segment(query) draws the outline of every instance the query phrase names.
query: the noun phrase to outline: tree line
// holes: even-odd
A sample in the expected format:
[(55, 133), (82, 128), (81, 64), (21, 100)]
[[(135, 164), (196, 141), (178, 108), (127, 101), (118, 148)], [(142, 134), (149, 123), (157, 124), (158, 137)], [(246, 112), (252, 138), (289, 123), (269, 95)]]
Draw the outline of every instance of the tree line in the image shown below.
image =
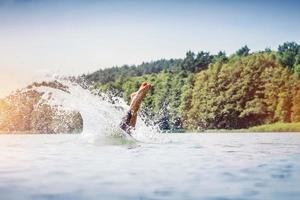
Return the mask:
[(83, 76), (95, 88), (105, 92), (112, 92), (122, 97), (129, 103), (130, 94), (138, 89), (141, 82), (148, 81), (154, 85), (142, 106), (142, 110), (148, 115), (148, 119), (157, 124), (163, 129), (232, 129), (247, 128), (258, 125), (279, 122), (300, 122), (300, 45), (294, 42), (286, 42), (278, 47), (278, 51), (273, 51), (268, 48), (262, 51), (251, 53), (248, 46), (244, 46), (228, 57), (225, 52), (221, 51), (215, 55), (202, 51), (196, 53), (188, 51), (183, 59), (164, 59), (139, 65), (108, 68)]

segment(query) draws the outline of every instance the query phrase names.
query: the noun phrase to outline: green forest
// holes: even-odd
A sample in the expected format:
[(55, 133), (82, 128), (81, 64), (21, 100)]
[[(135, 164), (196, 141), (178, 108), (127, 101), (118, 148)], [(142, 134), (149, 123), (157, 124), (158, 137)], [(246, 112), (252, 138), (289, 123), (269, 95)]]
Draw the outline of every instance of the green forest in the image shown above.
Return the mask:
[(142, 105), (143, 114), (153, 123), (158, 125), (161, 129), (168, 130), (184, 129), (191, 130), (224, 129), (245, 129), (261, 125), (284, 123), (296, 123), (300, 121), (300, 45), (294, 42), (286, 42), (278, 47), (276, 51), (267, 48), (263, 51), (253, 52), (246, 45), (239, 49), (233, 54), (228, 56), (225, 52), (221, 51), (215, 55), (205, 51), (194, 52), (188, 51), (183, 59), (162, 59), (157, 61), (147, 62), (137, 65), (107, 68), (82, 76), (94, 89), (124, 98), (126, 102), (130, 101), (130, 94), (137, 90), (143, 81), (148, 81), (154, 86)]

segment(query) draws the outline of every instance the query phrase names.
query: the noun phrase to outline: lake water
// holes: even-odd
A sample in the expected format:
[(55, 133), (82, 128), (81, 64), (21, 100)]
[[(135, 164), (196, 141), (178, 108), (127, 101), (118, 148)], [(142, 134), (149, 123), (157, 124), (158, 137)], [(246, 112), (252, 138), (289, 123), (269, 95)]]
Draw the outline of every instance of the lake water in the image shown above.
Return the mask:
[(172, 200), (181, 199), (204, 199), (215, 200), (238, 199), (271, 199), (300, 200), (300, 134), (294, 134), (286, 133), (282, 134), (236, 133), (207, 133), (205, 134), (162, 134), (159, 141), (153, 142), (139, 142), (131, 144), (122, 144), (116, 140), (100, 142), (81, 135), (0, 135), (0, 199), (6, 200), (15, 199), (73, 199), (168, 199)]

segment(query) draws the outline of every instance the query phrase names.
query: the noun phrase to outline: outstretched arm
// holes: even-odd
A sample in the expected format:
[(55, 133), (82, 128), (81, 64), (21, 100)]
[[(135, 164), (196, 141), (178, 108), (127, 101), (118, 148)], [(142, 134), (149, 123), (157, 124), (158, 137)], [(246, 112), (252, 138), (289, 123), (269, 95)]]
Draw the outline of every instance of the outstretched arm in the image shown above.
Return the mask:
[(140, 86), (139, 90), (131, 95), (131, 101), (130, 108), (127, 114), (123, 119), (120, 125), (120, 127), (128, 133), (130, 134), (130, 129), (135, 127), (137, 119), (138, 110), (139, 110), (141, 104), (147, 93), (150, 89), (152, 87), (150, 83), (145, 82)]

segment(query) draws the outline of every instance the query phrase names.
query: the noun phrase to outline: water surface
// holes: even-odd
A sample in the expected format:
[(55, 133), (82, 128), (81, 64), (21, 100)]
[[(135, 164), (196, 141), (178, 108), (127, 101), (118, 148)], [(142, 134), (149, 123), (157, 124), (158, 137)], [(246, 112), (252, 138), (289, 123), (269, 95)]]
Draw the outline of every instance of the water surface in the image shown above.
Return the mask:
[(245, 134), (233, 133), (208, 133), (206, 134), (167, 134), (160, 136), (163, 142), (129, 144), (115, 145), (108, 143), (91, 142), (82, 135), (0, 135), (0, 199), (6, 200), (15, 199), (137, 199), (207, 199), (211, 200), (242, 199), (291, 199), (300, 200), (300, 134), (269, 134), (249, 133)]

